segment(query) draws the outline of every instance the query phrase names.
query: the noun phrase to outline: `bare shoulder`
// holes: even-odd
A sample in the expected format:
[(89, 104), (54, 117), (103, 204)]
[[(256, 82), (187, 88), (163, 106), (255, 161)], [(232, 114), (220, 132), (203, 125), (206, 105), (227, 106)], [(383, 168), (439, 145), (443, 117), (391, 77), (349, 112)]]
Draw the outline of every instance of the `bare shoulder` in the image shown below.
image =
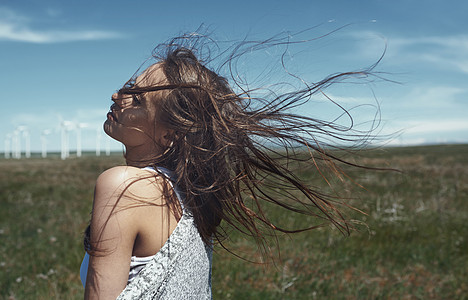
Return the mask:
[(130, 180), (141, 179), (149, 181), (158, 177), (157, 173), (142, 169), (130, 166), (117, 166), (107, 170), (100, 174), (97, 180), (97, 184), (110, 185), (117, 185), (126, 184)]
[(155, 200), (159, 199), (162, 191), (162, 187), (165, 183), (165, 179), (154, 172), (130, 166), (116, 166), (105, 171), (99, 176), (96, 182), (95, 199), (106, 199), (108, 201), (115, 202), (111, 199), (128, 200), (140, 200), (145, 199), (145, 201)]

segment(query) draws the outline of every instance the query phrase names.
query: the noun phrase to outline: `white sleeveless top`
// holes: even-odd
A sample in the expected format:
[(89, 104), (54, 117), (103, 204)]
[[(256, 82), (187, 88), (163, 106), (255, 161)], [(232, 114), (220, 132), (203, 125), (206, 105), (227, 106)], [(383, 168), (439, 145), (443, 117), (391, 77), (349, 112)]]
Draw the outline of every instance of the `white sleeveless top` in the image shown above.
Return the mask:
[[(176, 227), (164, 245), (154, 256), (144, 257), (131, 257), (129, 277), (127, 285), (117, 299), (212, 299), (211, 286), (212, 246), (204, 244), (195, 225), (193, 217), (190, 212), (182, 206), (183, 213)], [(89, 255), (86, 253), (81, 266), (80, 272), (81, 282), (85, 285), (89, 259)], [(158, 167), (158, 171), (170, 179), (172, 174), (168, 169)], [(182, 205), (182, 197), (176, 186), (170, 181), (177, 197)], [(156, 172), (153, 168), (148, 167), (144, 169)]]

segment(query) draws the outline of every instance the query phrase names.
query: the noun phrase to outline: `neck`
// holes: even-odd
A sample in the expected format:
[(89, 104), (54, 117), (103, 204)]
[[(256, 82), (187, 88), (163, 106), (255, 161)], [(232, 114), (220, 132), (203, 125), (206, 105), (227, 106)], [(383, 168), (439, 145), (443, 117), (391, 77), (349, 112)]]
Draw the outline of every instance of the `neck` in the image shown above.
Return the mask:
[(160, 153), (159, 149), (155, 149), (155, 146), (148, 146), (146, 143), (145, 145), (133, 146), (135, 147), (126, 146), (125, 157), (127, 165), (141, 168), (149, 165), (155, 161), (159, 157), (159, 153)]

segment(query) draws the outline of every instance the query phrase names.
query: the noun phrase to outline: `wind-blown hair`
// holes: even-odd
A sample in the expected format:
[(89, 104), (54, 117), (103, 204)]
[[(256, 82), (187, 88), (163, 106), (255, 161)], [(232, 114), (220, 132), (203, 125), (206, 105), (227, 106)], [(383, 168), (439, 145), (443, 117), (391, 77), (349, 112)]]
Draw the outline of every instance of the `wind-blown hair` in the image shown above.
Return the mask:
[[(369, 132), (355, 132), (353, 128), (293, 113), (292, 109), (305, 102), (331, 84), (351, 78), (368, 78), (375, 65), (361, 71), (334, 74), (317, 83), (302, 83), (302, 88), (278, 94), (271, 92), (274, 88), (253, 89), (242, 83), (234, 72), (236, 59), (251, 51), (264, 49), (273, 45), (287, 45), (291, 42), (285, 37), (277, 37), (262, 43), (241, 42), (226, 52), (228, 58), (216, 72), (206, 67), (210, 63), (219, 60), (219, 56), (207, 58), (212, 52), (206, 51), (209, 40), (205, 37), (193, 34), (180, 37), (157, 47), (153, 53), (153, 57), (162, 69), (167, 82), (148, 86), (125, 85), (118, 93), (135, 95), (159, 91), (156, 104), (160, 123), (173, 132), (172, 142), (162, 155), (153, 157), (149, 165), (162, 166), (174, 171), (176, 184), (185, 196), (183, 205), (192, 213), (199, 232), (204, 242), (208, 244), (213, 240), (222, 243), (229, 228), (233, 228), (254, 238), (264, 252), (267, 235), (272, 232), (296, 232), (311, 229), (330, 222), (344, 232), (349, 232), (350, 226), (336, 206), (337, 198), (313, 187), (299, 178), (291, 166), (295, 162), (312, 165), (320, 172), (319, 163), (330, 168), (337, 176), (341, 176), (337, 163), (348, 163), (335, 155), (329, 144), (319, 137), (328, 137), (344, 141), (362, 142), (369, 137)], [(295, 213), (311, 216), (311, 224), (306, 228), (282, 228), (269, 217), (265, 207), (272, 204)], [(169, 205), (175, 210), (177, 200), (167, 194)], [(220, 76), (221, 69), (228, 70), (224, 77)], [(317, 225), (317, 217), (324, 221)]]

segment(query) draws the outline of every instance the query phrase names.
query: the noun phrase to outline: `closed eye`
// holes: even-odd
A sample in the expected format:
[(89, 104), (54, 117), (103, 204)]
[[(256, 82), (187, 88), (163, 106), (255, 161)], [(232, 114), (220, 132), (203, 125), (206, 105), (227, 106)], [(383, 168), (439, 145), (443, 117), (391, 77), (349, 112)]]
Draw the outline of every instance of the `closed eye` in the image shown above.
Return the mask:
[(134, 106), (135, 105), (141, 105), (142, 103), (141, 99), (139, 98), (142, 96), (134, 94), (132, 96)]

